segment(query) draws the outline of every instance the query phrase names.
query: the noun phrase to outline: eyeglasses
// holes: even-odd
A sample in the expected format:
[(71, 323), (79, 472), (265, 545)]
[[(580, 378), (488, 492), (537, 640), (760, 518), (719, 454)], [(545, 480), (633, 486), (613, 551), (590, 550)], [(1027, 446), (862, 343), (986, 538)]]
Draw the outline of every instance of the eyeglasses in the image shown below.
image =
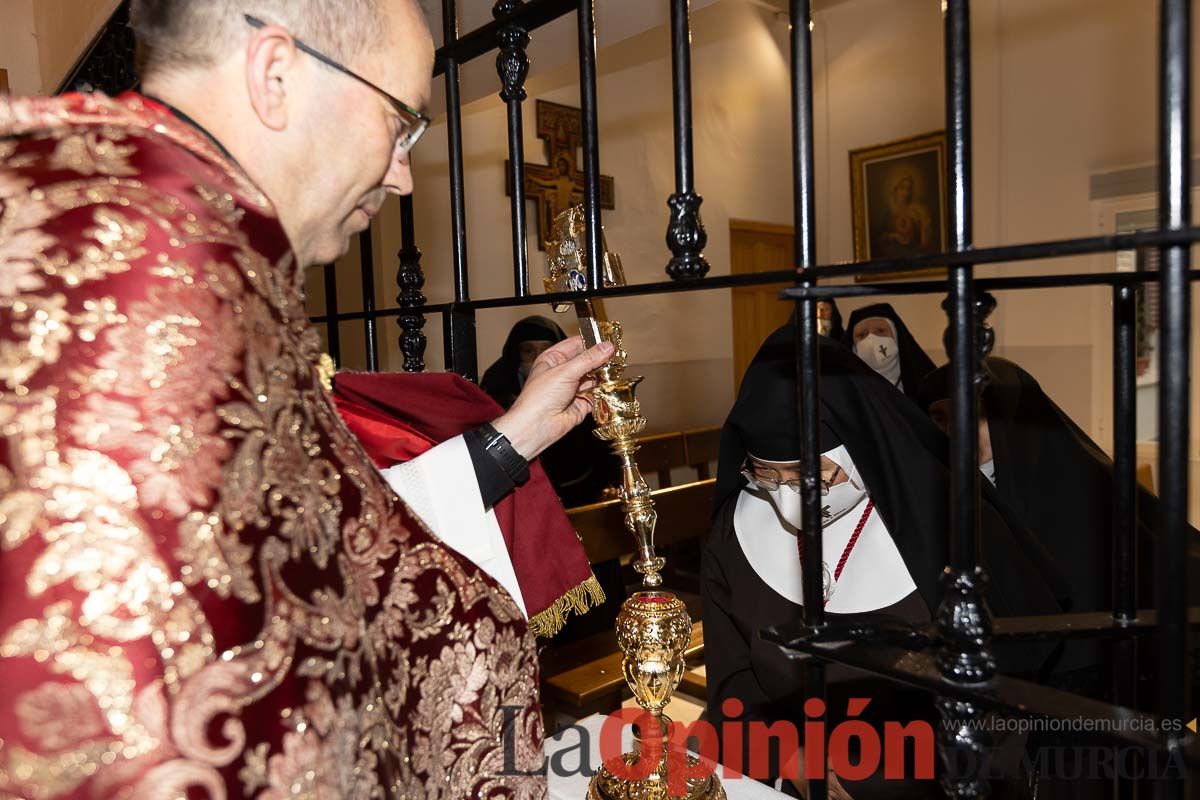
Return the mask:
[[(756, 467), (747, 459), (743, 462), (740, 472), (750, 485), (767, 492), (775, 491), (781, 486), (786, 486), (799, 493), (801, 485), (801, 479), (783, 480), (781, 472), (775, 468), (760, 465)], [(827, 480), (823, 475), (820, 482), (822, 496), (827, 495), (831, 487), (837, 480), (842, 471), (841, 467), (837, 466)], [(762, 470), (769, 470), (769, 475), (762, 474)]]
[[(316, 59), (323, 64), (358, 81), (378, 93), (391, 105), (401, 121), (401, 130), (394, 144), (394, 159), (399, 160), (409, 153), (426, 130), (431, 122), (431, 118), (408, 105), (365, 78), (293, 36), (293, 42), (298, 49)], [(257, 29), (265, 28), (267, 23), (260, 19), (245, 13), (244, 18), (248, 24)]]

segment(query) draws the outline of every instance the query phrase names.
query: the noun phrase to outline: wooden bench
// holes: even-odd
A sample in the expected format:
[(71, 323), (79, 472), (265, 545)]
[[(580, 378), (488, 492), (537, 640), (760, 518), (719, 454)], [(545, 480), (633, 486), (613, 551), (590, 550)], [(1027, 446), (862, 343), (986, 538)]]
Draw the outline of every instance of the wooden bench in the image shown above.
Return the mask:
[(718, 460), (721, 428), (703, 428), (683, 432), (686, 464), (696, 470), (698, 481), (713, 477), (710, 473), (709, 464)]
[[(594, 713), (608, 713), (619, 707), (623, 697), (628, 694), (621, 671), (621, 656), (613, 630), (564, 645), (546, 648), (541, 654), (542, 690), (543, 703), (547, 710), (566, 712), (578, 719)], [(655, 545), (661, 547), (701, 539), (710, 528), (709, 516), (716, 480), (708, 479), (679, 486), (656, 490), (652, 493), (659, 521), (655, 533)], [(634, 552), (635, 542), (626, 528), (619, 501), (612, 500), (568, 510), (568, 515), (582, 540), (590, 562), (596, 563), (618, 558)], [(703, 654), (702, 624), (694, 608), (692, 637), (685, 655), (690, 664), (697, 662)]]
[(687, 465), (685, 442), (684, 435), (678, 431), (641, 437), (635, 457), (642, 472), (647, 475), (656, 474), (660, 488), (670, 487), (672, 483), (671, 472), (673, 468)]
[[(655, 530), (655, 546), (662, 546), (703, 537), (710, 528), (710, 515), (715, 489), (715, 479), (711, 479), (655, 490), (651, 493), (658, 517), (658, 523)], [(636, 543), (626, 528), (619, 500), (609, 500), (567, 510), (568, 516), (582, 540), (590, 562), (595, 563), (609, 560), (634, 552)]]
[(717, 460), (719, 449), (720, 428), (701, 428), (687, 431), (657, 434), (641, 437), (636, 457), (640, 468), (645, 475), (656, 475), (659, 489), (673, 486), (672, 470), (681, 467), (689, 467), (696, 471), (696, 480), (704, 480), (712, 477), (709, 464)]
[(1148, 493), (1154, 494), (1153, 468), (1151, 464), (1145, 463), (1137, 466), (1137, 481)]

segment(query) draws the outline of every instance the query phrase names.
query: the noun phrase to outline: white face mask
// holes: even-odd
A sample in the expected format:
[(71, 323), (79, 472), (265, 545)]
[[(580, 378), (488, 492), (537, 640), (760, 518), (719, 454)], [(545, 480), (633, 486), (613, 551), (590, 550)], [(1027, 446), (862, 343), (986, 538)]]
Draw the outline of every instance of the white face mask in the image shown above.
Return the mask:
[(772, 503), (783, 520), (796, 529), (800, 529), (802, 525), (802, 503), (799, 489), (784, 485), (780, 485), (774, 490), (767, 493)]
[(866, 493), (865, 489), (859, 488), (850, 479), (842, 483), (830, 487), (827, 494), (821, 498), (822, 514), (822, 525), (828, 525), (844, 516), (861, 502)]
[(856, 343), (856, 351), (860, 358), (877, 371), (882, 371), (898, 360), (899, 354), (897, 343), (895, 337), (882, 337), (875, 334), (869, 334)]
[(818, 318), (817, 323), (817, 331), (820, 336), (829, 337), (832, 331), (832, 319), (826, 319)]
[[(838, 520), (860, 504), (866, 495), (866, 491), (845, 447), (839, 446), (821, 455), (829, 458), (839, 465), (848, 477), (846, 481), (830, 487), (828, 493), (821, 497), (822, 524), (827, 525)], [(782, 484), (774, 490), (766, 493), (782, 519), (793, 527), (799, 530), (802, 526), (802, 501), (799, 489)]]

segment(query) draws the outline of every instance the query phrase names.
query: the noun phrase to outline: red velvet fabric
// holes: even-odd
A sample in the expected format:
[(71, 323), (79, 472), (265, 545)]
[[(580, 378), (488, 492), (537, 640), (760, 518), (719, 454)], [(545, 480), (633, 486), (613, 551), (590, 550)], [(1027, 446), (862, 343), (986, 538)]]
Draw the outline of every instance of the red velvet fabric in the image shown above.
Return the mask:
[[(333, 396), (339, 412), (378, 467), (385, 468), (412, 459), (432, 447), (500, 416), (504, 410), (477, 386), (453, 373), (377, 373), (343, 372), (336, 375)], [(586, 553), (543, 469), (536, 459), (530, 466), (530, 479), (500, 501), (494, 509), (523, 595), (528, 615), (531, 619), (551, 607), (563, 595), (593, 577)]]

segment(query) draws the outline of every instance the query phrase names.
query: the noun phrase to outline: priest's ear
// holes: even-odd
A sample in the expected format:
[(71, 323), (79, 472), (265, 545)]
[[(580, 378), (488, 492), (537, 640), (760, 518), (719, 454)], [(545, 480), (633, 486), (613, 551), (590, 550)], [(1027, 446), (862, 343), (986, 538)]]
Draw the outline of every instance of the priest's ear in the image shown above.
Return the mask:
[(285, 28), (273, 25), (266, 25), (255, 30), (247, 45), (245, 72), (247, 90), (251, 105), (260, 121), (271, 130), (282, 131), (287, 127), (289, 118), (289, 91), (294, 93), (301, 84), (300, 73), (303, 68), (303, 54), (296, 48), (294, 40)]

